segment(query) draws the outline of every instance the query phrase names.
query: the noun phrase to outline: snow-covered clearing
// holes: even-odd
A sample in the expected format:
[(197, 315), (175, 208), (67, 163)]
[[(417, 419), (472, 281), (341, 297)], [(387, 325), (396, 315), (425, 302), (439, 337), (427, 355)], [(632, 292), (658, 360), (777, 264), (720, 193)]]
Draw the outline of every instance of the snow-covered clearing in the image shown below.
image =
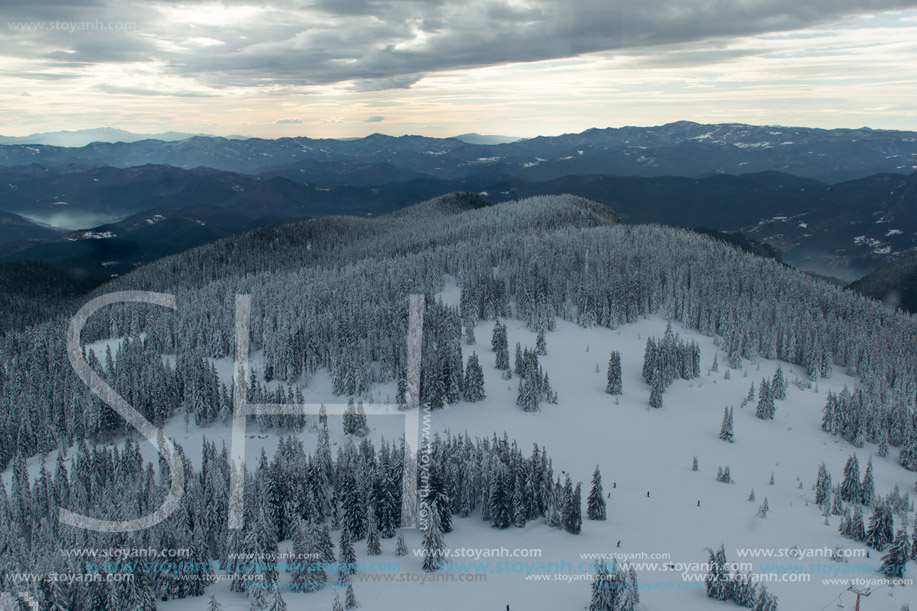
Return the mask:
[[(858, 454), (862, 471), (871, 455), (878, 495), (886, 495), (896, 483), (903, 493), (912, 489), (915, 475), (898, 466), (894, 447), (887, 459), (878, 458), (874, 444), (858, 449), (819, 430), (827, 392), (856, 384), (837, 367), (832, 377), (804, 391), (791, 382), (805, 377), (801, 369), (782, 363), (788, 383), (788, 400), (778, 401), (775, 421), (757, 420), (753, 404), (741, 406), (750, 386), (775, 373), (777, 361), (746, 362), (726, 380), (726, 358), (710, 338), (676, 327), (677, 332), (700, 343), (703, 376), (691, 381), (677, 380), (666, 391), (662, 410), (648, 407), (649, 388), (640, 377), (646, 338), (662, 336), (667, 322), (658, 315), (618, 329), (582, 328), (562, 320), (547, 336), (548, 354), (539, 359), (559, 396), (558, 405), (543, 404), (539, 413), (524, 413), (515, 404), (518, 379), (502, 380), (489, 345), (493, 322), (481, 322), (476, 329), (477, 345), (463, 345), (464, 357), (476, 350), (484, 368), (487, 398), (478, 404), (459, 403), (433, 412), (432, 432), (468, 433), (473, 437), (509, 434), (528, 453), (533, 443), (545, 445), (558, 475), (565, 471), (582, 484), (585, 501), (594, 467), (599, 464), (608, 501), (607, 522), (584, 521), (582, 534), (575, 536), (537, 522), (520, 529), (494, 530), (476, 516), (454, 519), (454, 531), (445, 537), (449, 548), (537, 549), (540, 556), (459, 558), (455, 561), (478, 562), (465, 571), (485, 574), (486, 581), (460, 582), (459, 572), (421, 584), (421, 557), (394, 555), (394, 539), (382, 540), (383, 556), (368, 558), (363, 541), (355, 545), (361, 561), (400, 563), (399, 571), (374, 573), (381, 581), (352, 580), (363, 609), (411, 611), (464, 610), (554, 611), (584, 609), (590, 602), (590, 582), (575, 575), (592, 560), (580, 554), (634, 554), (632, 562), (658, 562), (657, 571), (637, 565), (643, 611), (698, 611), (739, 608), (705, 598), (702, 585), (685, 589), (680, 563), (705, 563), (706, 549), (724, 544), (730, 562), (752, 562), (755, 574), (766, 564), (824, 565), (826, 571), (842, 571), (864, 562), (876, 569), (882, 554), (872, 551), (870, 559), (852, 558), (846, 566), (825, 558), (738, 557), (737, 548), (861, 549), (865, 546), (837, 535), (838, 516), (825, 526), (812, 489), (819, 464), (824, 461), (837, 484), (848, 456)], [(817, 611), (827, 608), (854, 608), (846, 583), (826, 584), (822, 579), (845, 578), (848, 574), (811, 574), (808, 582), (767, 582), (767, 589), (779, 597), (782, 611)], [(221, 425), (202, 430), (178, 417), (169, 422), (164, 431), (182, 445), (190, 459), (199, 465), (201, 438), (230, 440), (230, 428)], [(876, 586), (862, 609), (895, 611), (917, 597), (914, 585), (902, 587)], [(621, 351), (624, 394), (618, 400), (604, 393), (607, 361), (612, 350)], [(330, 589), (312, 594), (283, 593), (290, 608), (331, 609), (335, 593)], [(263, 446), (271, 456), (278, 434), (250, 425), (247, 452), (253, 463)], [(404, 429), (400, 419), (369, 416), (373, 440), (398, 438)], [(347, 401), (331, 394), (328, 376), (317, 375), (303, 391), (308, 402)], [(248, 609), (246, 597), (229, 591), (228, 581), (210, 586), (225, 610)], [(507, 322), (511, 355), (517, 341), (534, 348), (536, 335), (514, 319)], [(719, 440), (718, 434), (725, 406), (735, 406), (735, 444)], [(207, 597), (159, 603), (165, 611), (205, 609)], [(571, 581), (525, 579), (528, 573), (553, 574), (556, 562)], [(340, 418), (329, 418), (334, 443), (344, 441)], [(718, 467), (729, 465), (734, 484), (715, 482)], [(379, 402), (395, 396), (394, 384), (372, 391)], [(405, 530), (408, 547), (420, 549), (420, 532)], [(314, 447), (313, 417), (302, 437), (307, 449)], [(771, 509), (765, 520), (755, 515), (765, 496)], [(451, 285), (441, 297), (456, 304), (459, 291)], [(155, 450), (143, 443), (146, 459), (155, 461)], [(719, 373), (707, 373), (718, 353)], [(231, 369), (229, 362), (218, 364), (224, 377)], [(35, 474), (40, 460), (34, 457), (28, 464)], [(878, 575), (857, 573), (854, 578), (878, 579)], [(639, 556), (668, 553), (665, 559)], [(690, 469), (696, 455), (700, 470)], [(756, 503), (746, 500), (754, 488)], [(679, 570), (665, 570), (673, 562)], [(699, 580), (705, 571), (694, 569)]]

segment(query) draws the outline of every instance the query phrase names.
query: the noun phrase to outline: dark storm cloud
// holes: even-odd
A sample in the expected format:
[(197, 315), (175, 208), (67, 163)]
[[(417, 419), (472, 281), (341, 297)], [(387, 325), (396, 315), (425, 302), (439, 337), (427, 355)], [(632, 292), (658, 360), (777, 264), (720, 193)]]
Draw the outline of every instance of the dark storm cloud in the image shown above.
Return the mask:
[(364, 79), (355, 82), (353, 88), (356, 91), (365, 92), (386, 90), (393, 89), (408, 89), (422, 78), (423, 74), (409, 74), (407, 75), (378, 79)]
[[(618, 50), (622, 54), (636, 54), (652, 64), (653, 47), (796, 30), (853, 15), (917, 7), (917, 0), (649, 0), (612, 4), (605, 0), (507, 2), (502, 0), (318, 0), (308, 5), (288, 0), (263, 0), (225, 5), (231, 10), (247, 5), (256, 15), (227, 23), (218, 19), (184, 23), (169, 12), (186, 7), (214, 10), (201, 0), (136, 2), (108, 0), (39, 1), (13, 5), (5, 14), (6, 20), (91, 20), (137, 22), (136, 31), (72, 32), (16, 31), (0, 38), (0, 55), (77, 65), (127, 61), (153, 63), (166, 73), (190, 77), (209, 87), (288, 86), (319, 85), (354, 80), (353, 88), (362, 91), (409, 87), (424, 75), (445, 70), (570, 57), (589, 52)], [(663, 64), (704, 63), (742, 54), (739, 50), (715, 50), (659, 59)], [(187, 41), (201, 37), (219, 42), (198, 48)]]
[(73, 20), (83, 18), (89, 14), (96, 14), (105, 12), (108, 4), (105, 0), (32, 0), (24, 2), (13, 0), (4, 0), (1, 4), (3, 19), (8, 21)]
[(685, 48), (685, 45), (667, 45), (645, 49), (637, 50), (629, 54), (629, 66), (643, 68), (672, 68), (691, 67), (723, 63), (764, 52), (764, 48), (748, 47), (744, 46), (737, 48), (722, 48), (716, 43), (695, 48)]
[(129, 87), (107, 84), (98, 84), (92, 88), (106, 93), (131, 95), (154, 96), (183, 97), (214, 97), (218, 94), (190, 91), (185, 91), (157, 90), (134, 87)]

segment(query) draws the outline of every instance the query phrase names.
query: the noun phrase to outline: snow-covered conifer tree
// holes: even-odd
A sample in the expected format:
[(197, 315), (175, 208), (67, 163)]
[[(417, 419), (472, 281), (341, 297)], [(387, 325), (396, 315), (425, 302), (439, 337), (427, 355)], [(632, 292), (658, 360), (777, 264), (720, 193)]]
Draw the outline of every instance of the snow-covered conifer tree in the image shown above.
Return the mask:
[(423, 570), (427, 572), (435, 572), (440, 568), (444, 560), (445, 546), (439, 512), (433, 508), (426, 506), (421, 509), (422, 514), (423, 542)]
[(481, 401), (485, 398), (484, 381), (483, 373), (477, 354), (473, 352), (468, 358), (467, 364), (465, 370), (464, 391), (464, 397), (466, 401), (473, 402)]
[(879, 551), (883, 550), (894, 540), (894, 521), (892, 511), (887, 502), (880, 502), (876, 506), (869, 520), (869, 524), (867, 528), (865, 541), (867, 545)]
[(661, 371), (656, 370), (652, 378), (651, 391), (649, 401), (650, 406), (657, 409), (663, 407), (663, 381)]
[(840, 496), (843, 501), (856, 503), (860, 502), (861, 495), (860, 486), (859, 466), (855, 453), (847, 461), (844, 468), (844, 478), (840, 488)]
[(591, 520), (606, 520), (606, 504), (602, 484), (601, 474), (597, 465), (593, 474), (591, 491), (587, 499), (587, 518)]
[(622, 394), (622, 375), (620, 353), (616, 351), (611, 353), (608, 365), (607, 376), (606, 393), (614, 395), (618, 395)]
[(815, 489), (815, 503), (821, 507), (829, 498), (831, 491), (832, 484), (831, 477), (824, 462), (822, 462), (819, 467)]
[(878, 570), (881, 573), (888, 579), (898, 579), (902, 578), (907, 566), (909, 559), (909, 543), (907, 535), (904, 529), (899, 529), (890, 548), (882, 558), (882, 562)]
[(761, 381), (758, 391), (758, 402), (755, 415), (760, 419), (769, 420), (774, 419), (775, 409), (774, 399), (769, 382), (766, 378)]
[(873, 469), (871, 457), (868, 460), (867, 466), (860, 489), (859, 503), (866, 506), (871, 506), (875, 498), (875, 487), (873, 475)]
[(733, 414), (730, 408), (726, 407), (724, 410), (724, 414), (719, 435), (720, 439), (731, 443), (734, 442), (733, 425)]

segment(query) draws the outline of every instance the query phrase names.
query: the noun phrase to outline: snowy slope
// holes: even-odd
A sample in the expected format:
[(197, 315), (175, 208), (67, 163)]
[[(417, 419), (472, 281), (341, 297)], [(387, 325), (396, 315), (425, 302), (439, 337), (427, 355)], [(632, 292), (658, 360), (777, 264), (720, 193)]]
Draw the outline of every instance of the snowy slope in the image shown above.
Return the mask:
[[(819, 464), (824, 461), (838, 484), (847, 458), (856, 451), (862, 470), (871, 454), (878, 495), (886, 495), (896, 483), (903, 492), (913, 489), (914, 475), (896, 464), (894, 448), (888, 459), (877, 458), (873, 444), (858, 450), (819, 430), (826, 394), (856, 383), (835, 367), (834, 376), (805, 391), (790, 383), (787, 401), (778, 401), (775, 421), (761, 421), (754, 416), (754, 404), (740, 407), (750, 385), (774, 374), (776, 361), (747, 362), (724, 380), (726, 358), (710, 338), (676, 327), (677, 332), (700, 343), (703, 375), (694, 381), (677, 380), (666, 391), (662, 410), (648, 408), (649, 388), (640, 377), (646, 337), (662, 337), (667, 322), (658, 316), (616, 329), (585, 329), (558, 319), (556, 330), (547, 334), (548, 355), (539, 359), (559, 396), (558, 405), (543, 405), (540, 413), (523, 413), (515, 404), (518, 379), (501, 380), (490, 347), (491, 321), (476, 326), (477, 345), (463, 347), (465, 357), (476, 350), (484, 367), (487, 399), (477, 404), (460, 403), (433, 412), (432, 431), (486, 436), (508, 434), (527, 454), (533, 443), (546, 446), (558, 476), (563, 470), (582, 483), (584, 501), (595, 464), (600, 465), (606, 493), (610, 492), (607, 523), (585, 520), (579, 537), (535, 522), (522, 529), (494, 530), (476, 516), (454, 519), (455, 531), (445, 536), (449, 548), (538, 548), (541, 557), (477, 559), (490, 564), (484, 582), (369, 582), (354, 578), (354, 590), (364, 609), (405, 611), (503, 609), (508, 603), (513, 610), (576, 610), (589, 606), (591, 584), (577, 571), (585, 553), (670, 554), (655, 571), (638, 566), (643, 611), (739, 609), (704, 597), (703, 588), (684, 589), (681, 570), (665, 571), (665, 563), (699, 563), (707, 560), (706, 548), (724, 544), (729, 561), (752, 562), (757, 573), (765, 563), (823, 563), (831, 568), (840, 566), (828, 558), (739, 558), (735, 548), (865, 548), (837, 534), (838, 516), (825, 526), (812, 489)], [(779, 597), (782, 611), (836, 609), (838, 599), (851, 610), (853, 598), (844, 585), (821, 582), (836, 575), (812, 575), (809, 583), (767, 583), (768, 590)], [(200, 460), (200, 437), (229, 439), (229, 428), (217, 426), (202, 430), (175, 417), (165, 431), (178, 441), (195, 464)], [(876, 587), (863, 609), (896, 611), (907, 601), (917, 602), (917, 587)], [(394, 555), (394, 540), (383, 540), (383, 557), (366, 558), (364, 541), (355, 545), (361, 560), (400, 562), (400, 573), (421, 574), (422, 557)], [(611, 350), (621, 351), (625, 385), (619, 401), (604, 393), (606, 364)], [(335, 594), (330, 590), (312, 594), (283, 593), (290, 608), (331, 609)], [(225, 609), (249, 609), (245, 596), (231, 593), (225, 581), (209, 588)], [(546, 573), (540, 563), (570, 563), (567, 581), (526, 580), (526, 573)], [(248, 456), (254, 461), (263, 445), (271, 455), (278, 437), (249, 428)], [(399, 437), (402, 428), (390, 418), (369, 417), (374, 440)], [(334, 401), (327, 378), (319, 374), (304, 390), (308, 402)], [(536, 335), (517, 320), (507, 321), (511, 354), (516, 342), (534, 347)], [(735, 406), (735, 444), (718, 440), (723, 407)], [(205, 609), (207, 597), (160, 603), (159, 608), (169, 611)], [(730, 468), (734, 484), (714, 482), (718, 466)], [(805, 378), (803, 370), (782, 363), (788, 381)], [(375, 398), (382, 401), (395, 394), (393, 386), (374, 388)], [(420, 532), (404, 531), (409, 549), (420, 547)], [(337, 444), (343, 440), (340, 420), (331, 417), (331, 431)], [(766, 495), (771, 510), (765, 520), (754, 515)], [(458, 289), (451, 284), (441, 297), (456, 304)], [(851, 559), (877, 568), (881, 554), (873, 551), (869, 560)], [(307, 450), (315, 445), (314, 431), (302, 433)], [(716, 353), (721, 367), (718, 373), (707, 373)], [(143, 445), (147, 460), (156, 460), (155, 451)], [(229, 363), (220, 363), (219, 369), (228, 376)], [(700, 470), (690, 470), (696, 454)], [(746, 500), (753, 488), (758, 502)]]

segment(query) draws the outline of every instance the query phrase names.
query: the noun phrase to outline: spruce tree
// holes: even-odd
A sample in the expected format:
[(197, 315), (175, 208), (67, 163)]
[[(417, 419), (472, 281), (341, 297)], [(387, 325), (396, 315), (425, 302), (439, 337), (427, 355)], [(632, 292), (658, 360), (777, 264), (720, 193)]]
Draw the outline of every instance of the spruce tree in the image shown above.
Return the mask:
[(360, 605), (356, 599), (353, 588), (352, 583), (348, 582), (346, 590), (345, 599), (345, 609), (354, 609), (359, 608)]
[(367, 533), (367, 555), (372, 556), (376, 556), (382, 554), (378, 531), (376, 527), (375, 519), (370, 513), (369, 525)]
[(747, 574), (744, 578), (738, 573), (734, 578), (734, 584), (732, 599), (735, 604), (741, 607), (749, 608), (753, 606), (757, 597), (757, 585), (753, 580), (751, 574)]
[(587, 518), (591, 520), (606, 520), (606, 503), (603, 489), (601, 476), (598, 465), (597, 465), (594, 471), (592, 481), (592, 487), (587, 500)]
[(613, 395), (622, 395), (622, 374), (620, 353), (616, 351), (611, 353), (608, 365), (607, 376), (606, 393)]
[(460, 314), (465, 333), (465, 337), (467, 345), (475, 345), (475, 340), (474, 330), (477, 319), (477, 308), (476, 297), (468, 287), (463, 286), (461, 290), (460, 301)]
[(832, 504), (831, 511), (832, 515), (843, 515), (845, 511), (844, 503), (839, 491), (835, 490), (835, 491), (832, 497)]
[(358, 430), (356, 407), (352, 396), (349, 400), (343, 416), (343, 429), (346, 434), (356, 435)]
[(881, 573), (888, 579), (898, 579), (902, 578), (909, 559), (908, 548), (908, 538), (904, 529), (899, 529), (890, 548), (882, 558), (882, 562), (878, 570)]
[(819, 467), (815, 489), (815, 503), (821, 507), (829, 498), (831, 490), (831, 477), (824, 462), (819, 465)]
[[(362, 399), (357, 406), (354, 422), (355, 434), (358, 436), (365, 436), (369, 431), (364, 405)], [(448, 402), (453, 403), (457, 401), (456, 399)]]
[(657, 368), (652, 377), (651, 391), (649, 401), (650, 406), (654, 408), (662, 408), (663, 404), (663, 393), (664, 387), (661, 373)]
[(623, 593), (620, 599), (619, 604), (621, 611), (636, 611), (640, 600), (640, 589), (635, 569), (630, 565), (627, 570), (622, 579), (623, 586)]
[(883, 551), (894, 540), (894, 521), (891, 509), (885, 501), (877, 504), (872, 515), (870, 517), (865, 540), (866, 544), (879, 551)]
[(396, 476), (392, 468), (387, 466), (377, 469), (373, 482), (372, 500), (379, 533), (382, 538), (392, 538), (395, 534), (395, 530), (398, 526), (401, 508), (398, 499), (400, 491), (394, 479)]
[(726, 601), (729, 597), (731, 580), (724, 550), (724, 546), (722, 544), (716, 552), (708, 548), (709, 557), (708, 562), (709, 568), (704, 580), (707, 596), (715, 600)]
[(313, 565), (313, 556), (317, 551), (316, 530), (314, 526), (300, 519), (293, 534), (293, 551), (295, 559), (295, 569), (292, 573), (292, 580), (297, 586), (297, 591), (313, 592), (320, 590), (325, 586), (327, 579), (325, 571), (319, 566)]
[(904, 445), (899, 453), (899, 463), (907, 469), (913, 471), (917, 471), (917, 435), (914, 435), (909, 442)]
[(572, 534), (579, 534), (581, 530), (581, 525), (582, 521), (581, 514), (581, 484), (577, 483), (574, 490), (570, 491), (571, 481), (568, 479), (565, 486), (564, 495), (565, 503), (563, 509), (563, 526), (566, 531)]
[(348, 529), (345, 524), (341, 529), (339, 544), (339, 554), (338, 561), (342, 574), (354, 574), (356, 571), (356, 555)]
[(443, 471), (436, 462), (430, 464), (428, 483), (428, 489), (423, 501), (428, 504), (431, 509), (437, 510), (440, 518), (440, 525), (443, 533), (448, 533), (452, 531), (452, 522), (451, 499), (447, 493), (446, 482), (443, 475)]
[(877, 455), (881, 458), (886, 458), (888, 455), (888, 435), (885, 429), (881, 429), (878, 434), (877, 451)]
[(656, 347), (655, 340), (651, 337), (647, 339), (644, 357), (642, 373), (642, 377), (647, 384), (652, 384), (656, 370), (660, 367), (657, 364)]
[(849, 532), (849, 537), (854, 540), (859, 541), (864, 541), (866, 537), (864, 515), (861, 507), (856, 507), (851, 522)]
[(539, 394), (538, 381), (535, 376), (529, 375), (529, 376), (520, 378), (516, 403), (526, 412), (534, 412), (539, 410)]
[(435, 509), (425, 506), (422, 510), (423, 530), (424, 534), (423, 539), (423, 570), (427, 572), (435, 572), (439, 570), (444, 560), (445, 544), (439, 514)]
[(352, 541), (360, 541), (365, 537), (367, 524), (367, 508), (361, 493), (361, 487), (357, 485), (356, 477), (351, 473), (347, 473), (343, 478), (341, 499), (343, 514), (343, 519)]
[(787, 395), (786, 381), (783, 372), (782, 367), (778, 366), (772, 380), (771, 388), (774, 399), (781, 400), (785, 400)]
[(273, 596), (269, 611), (287, 611), (287, 606), (282, 596), (279, 588), (273, 588)]
[(403, 556), (407, 555), (407, 551), (406, 544), (404, 538), (403, 533), (399, 533), (396, 542), (396, 552), (395, 552), (397, 556)]
[(766, 587), (762, 585), (758, 593), (758, 597), (753, 607), (753, 611), (778, 611), (778, 600), (776, 596), (772, 595), (767, 591)]
[(256, 581), (251, 583), (247, 590), (247, 595), (249, 603), (249, 611), (262, 611), (266, 609), (267, 605), (265, 585), (262, 581)]
[(517, 476), (515, 484), (512, 488), (511, 511), (513, 525), (520, 528), (524, 527), (527, 519), (527, 509), (524, 497), (524, 482)]
[(502, 467), (498, 467), (491, 485), (489, 502), (490, 508), (489, 514), (490, 514), (491, 527), (503, 529), (508, 528), (511, 524), (511, 499), (510, 494), (507, 488), (506, 478)]
[(859, 503), (861, 496), (858, 459), (854, 453), (848, 460), (844, 468), (844, 478), (840, 490), (840, 496), (843, 501), (848, 502)]
[(733, 414), (730, 408), (726, 407), (724, 410), (724, 414), (719, 435), (720, 439), (731, 443), (734, 442), (733, 427)]
[(542, 356), (547, 355), (547, 350), (544, 330), (539, 330), (538, 334), (537, 334), (535, 351), (537, 355)]
[(484, 379), (483, 372), (477, 354), (473, 352), (468, 358), (465, 370), (465, 376), (463, 392), (465, 400), (469, 402), (475, 402), (483, 400), (486, 397), (484, 387)]
[(912, 560), (917, 560), (917, 522), (915, 522), (914, 528), (912, 532), (911, 538), (911, 542), (909, 550), (909, 558)]
[(871, 506), (875, 498), (875, 487), (874, 483), (872, 462), (870, 456), (860, 489), (860, 494), (859, 503), (866, 506)]
[(508, 341), (507, 337), (506, 326), (497, 321), (495, 325), (491, 344), (492, 348), (496, 355), (496, 360), (495, 365), (497, 370), (508, 370), (510, 366), (508, 348)]
[(849, 506), (845, 512), (840, 522), (838, 530), (839, 534), (846, 537), (851, 538), (852, 526), (852, 521)]
[(774, 398), (771, 390), (770, 385), (766, 379), (762, 379), (758, 392), (758, 402), (756, 410), (756, 416), (761, 419), (768, 420), (774, 419), (775, 411)]
[(589, 607), (589, 611), (615, 611), (617, 594), (615, 591), (615, 585), (609, 572), (608, 566), (606, 562), (600, 561), (596, 569), (596, 573), (591, 586), (592, 592), (592, 599)]

